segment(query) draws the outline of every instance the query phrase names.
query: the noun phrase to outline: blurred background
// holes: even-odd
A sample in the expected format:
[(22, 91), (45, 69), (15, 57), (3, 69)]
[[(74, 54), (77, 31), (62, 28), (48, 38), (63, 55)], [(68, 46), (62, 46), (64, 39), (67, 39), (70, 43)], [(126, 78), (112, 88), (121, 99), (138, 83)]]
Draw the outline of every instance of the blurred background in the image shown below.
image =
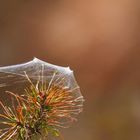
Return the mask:
[(85, 98), (84, 111), (79, 117), (79, 121), (70, 128), (68, 129), (62, 130), (65, 140), (140, 140), (140, 32), (140, 1), (136, 0), (0, 0), (0, 66), (4, 66), (26, 62), (36, 57), (53, 64), (64, 66), (69, 66), (74, 70), (76, 78), (81, 88), (82, 93)]

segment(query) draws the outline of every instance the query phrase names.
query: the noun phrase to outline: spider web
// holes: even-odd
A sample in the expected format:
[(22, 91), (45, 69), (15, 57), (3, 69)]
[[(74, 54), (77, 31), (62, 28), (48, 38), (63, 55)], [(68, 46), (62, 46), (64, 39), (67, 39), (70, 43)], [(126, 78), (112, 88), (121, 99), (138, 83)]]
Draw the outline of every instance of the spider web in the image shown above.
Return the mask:
[(39, 81), (43, 83), (47, 81), (48, 85), (51, 83), (55, 85), (61, 86), (64, 88), (71, 90), (71, 93), (74, 98), (78, 100), (79, 104), (79, 106), (82, 106), (83, 104), (83, 96), (82, 96), (78, 85), (76, 81), (72, 69), (71, 71), (69, 67), (63, 67), (54, 65), (43, 61), (36, 58), (33, 59), (33, 60), (26, 63), (11, 66), (1, 67), (0, 68), (0, 100), (6, 104), (9, 103), (9, 95), (4, 91), (10, 91), (16, 94), (20, 94), (18, 95), (24, 94), (24, 89), (30, 84), (26, 76), (27, 75), (35, 84), (38, 80)]

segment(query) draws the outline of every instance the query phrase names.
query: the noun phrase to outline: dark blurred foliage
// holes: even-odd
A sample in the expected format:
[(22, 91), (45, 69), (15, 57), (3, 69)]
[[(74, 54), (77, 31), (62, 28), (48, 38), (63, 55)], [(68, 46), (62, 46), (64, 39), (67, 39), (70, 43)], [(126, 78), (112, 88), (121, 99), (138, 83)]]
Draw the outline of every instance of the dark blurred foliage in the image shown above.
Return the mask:
[(136, 0), (0, 0), (0, 66), (22, 63), (31, 60), (34, 56), (54, 64), (65, 66), (70, 66), (75, 72), (76, 77), (86, 101), (85, 102), (84, 112), (79, 117), (79, 122), (69, 129), (63, 130), (64, 136), (66, 140), (86, 140), (140, 140), (140, 32), (140, 1)]

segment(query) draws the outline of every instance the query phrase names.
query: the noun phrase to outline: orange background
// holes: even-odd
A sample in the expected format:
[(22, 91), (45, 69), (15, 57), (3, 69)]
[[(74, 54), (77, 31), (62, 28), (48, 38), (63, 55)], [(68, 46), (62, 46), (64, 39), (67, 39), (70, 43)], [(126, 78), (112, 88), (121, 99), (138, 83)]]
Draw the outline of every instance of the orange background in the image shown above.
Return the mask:
[(63, 66), (69, 66), (75, 71), (75, 75), (85, 99), (84, 109), (83, 113), (79, 116), (79, 121), (69, 129), (62, 130), (65, 140), (136, 140), (140, 140), (140, 45), (140, 2), (137, 0), (0, 0), (0, 65), (2, 66), (16, 64), (26, 62), (35, 57), (51, 63)]

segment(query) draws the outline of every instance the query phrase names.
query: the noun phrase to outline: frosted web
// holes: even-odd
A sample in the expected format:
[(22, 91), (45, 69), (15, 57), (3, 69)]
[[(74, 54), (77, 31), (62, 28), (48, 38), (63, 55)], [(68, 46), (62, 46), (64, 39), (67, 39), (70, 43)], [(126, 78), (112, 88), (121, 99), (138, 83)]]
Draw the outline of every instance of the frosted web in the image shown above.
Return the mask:
[[(72, 69), (71, 71), (69, 67), (63, 67), (54, 65), (43, 61), (36, 58), (33, 59), (33, 60), (26, 63), (11, 66), (1, 67), (0, 68), (0, 100), (4, 101), (6, 104), (8, 103), (10, 98), (8, 97), (9, 95), (4, 92), (6, 91), (10, 91), (16, 94), (22, 95), (23, 93), (24, 95), (24, 89), (30, 84), (27, 78), (27, 76), (35, 83), (39, 82), (38, 81), (43, 83), (46, 82), (48, 83), (48, 87), (50, 83), (51, 84), (63, 87), (63, 89), (69, 89), (69, 91), (71, 91), (72, 96), (78, 101), (78, 105), (81, 111), (81, 107), (83, 106), (83, 97), (81, 94), (80, 89), (76, 81)], [(80, 111), (76, 113), (80, 113)]]

